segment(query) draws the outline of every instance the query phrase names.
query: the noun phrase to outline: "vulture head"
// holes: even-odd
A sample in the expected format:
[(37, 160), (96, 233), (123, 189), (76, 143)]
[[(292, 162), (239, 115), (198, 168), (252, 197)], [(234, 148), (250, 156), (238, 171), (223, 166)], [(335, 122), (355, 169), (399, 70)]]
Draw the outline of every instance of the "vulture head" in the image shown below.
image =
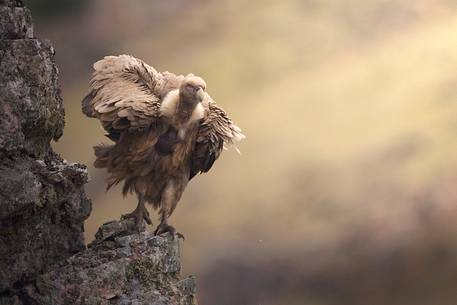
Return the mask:
[(206, 85), (205, 81), (201, 78), (192, 74), (188, 74), (190, 75), (186, 76), (180, 87), (180, 94), (183, 99), (184, 100), (190, 103), (195, 104), (202, 101), (204, 96), (204, 93), (206, 89)]

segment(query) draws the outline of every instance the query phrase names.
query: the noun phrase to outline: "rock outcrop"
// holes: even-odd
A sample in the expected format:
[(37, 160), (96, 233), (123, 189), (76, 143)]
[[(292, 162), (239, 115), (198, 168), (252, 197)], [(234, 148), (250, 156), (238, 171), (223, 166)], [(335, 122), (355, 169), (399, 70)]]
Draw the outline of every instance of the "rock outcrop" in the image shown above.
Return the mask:
[(180, 261), (178, 240), (167, 236), (155, 236), (146, 232), (140, 234), (133, 232), (129, 222), (111, 222), (101, 227), (94, 241), (87, 250), (84, 240), (84, 220), (90, 215), (91, 203), (84, 191), (84, 184), (89, 180), (85, 165), (67, 162), (51, 149), (50, 140), (57, 140), (62, 136), (64, 124), (64, 111), (58, 83), (58, 72), (54, 60), (54, 49), (48, 41), (34, 38), (30, 11), (23, 4), (22, 0), (0, 0), (0, 304), (177, 304), (195, 304), (195, 280), (191, 277), (183, 280), (179, 279)]
[(103, 225), (98, 231), (96, 240), (90, 244), (88, 249), (55, 264), (48, 272), (38, 275), (34, 283), (24, 287), (21, 293), (21, 299), (32, 304), (109, 304), (126, 305), (130, 304), (181, 305), (189, 305), (196, 304), (195, 295), (195, 279), (191, 277), (180, 280), (179, 275), (181, 268), (179, 250), (179, 240), (173, 238), (169, 235), (157, 236), (150, 232), (135, 233), (133, 221), (114, 221)]
[(30, 12), (20, 1), (3, 0), (0, 5), (0, 196), (0, 295), (8, 295), (13, 290), (32, 280), (37, 274), (47, 270), (48, 266), (57, 261), (64, 259), (85, 248), (83, 234), (83, 221), (89, 216), (91, 205), (84, 192), (83, 186), (87, 181), (87, 172), (84, 166), (79, 164), (69, 164), (52, 151), (50, 144), (51, 139), (57, 140), (62, 135), (64, 124), (64, 111), (58, 84), (58, 71), (54, 63), (54, 51), (49, 42), (34, 38)]

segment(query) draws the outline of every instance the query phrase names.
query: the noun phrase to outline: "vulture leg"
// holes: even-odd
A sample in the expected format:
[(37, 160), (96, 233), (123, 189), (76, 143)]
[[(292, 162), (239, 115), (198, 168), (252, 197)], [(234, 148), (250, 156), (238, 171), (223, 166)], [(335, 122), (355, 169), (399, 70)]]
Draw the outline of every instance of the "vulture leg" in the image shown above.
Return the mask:
[(180, 183), (180, 180), (175, 178), (170, 180), (167, 184), (162, 194), (161, 208), (160, 211), (161, 221), (153, 234), (157, 235), (168, 232), (169, 232), (174, 239), (175, 235), (184, 240), (184, 237), (181, 233), (177, 232), (175, 228), (167, 223), (168, 219), (173, 212), (182, 194), (186, 184)]
[(177, 232), (175, 228), (167, 223), (167, 218), (164, 211), (161, 211), (161, 221), (154, 232), (155, 235), (159, 235), (168, 232), (171, 234), (173, 239), (175, 238), (175, 235), (184, 240), (184, 235), (179, 232)]
[(145, 207), (145, 203), (144, 196), (140, 194), (138, 197), (139, 197), (138, 204), (136, 208), (133, 212), (126, 214), (122, 215), (121, 219), (124, 220), (124, 219), (133, 218), (135, 219), (135, 225), (139, 232), (144, 230), (145, 229), (143, 221), (144, 220), (147, 224), (151, 225), (152, 223), (147, 208)]

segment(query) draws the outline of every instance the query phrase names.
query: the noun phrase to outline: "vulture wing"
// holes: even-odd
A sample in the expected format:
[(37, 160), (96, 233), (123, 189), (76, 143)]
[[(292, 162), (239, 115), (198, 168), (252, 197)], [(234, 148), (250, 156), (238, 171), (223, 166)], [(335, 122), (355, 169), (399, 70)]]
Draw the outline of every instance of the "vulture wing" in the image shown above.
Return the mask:
[(94, 72), (90, 84), (91, 90), (82, 102), (82, 110), (85, 115), (99, 119), (103, 127), (108, 133), (108, 137), (116, 141), (122, 131), (129, 130), (140, 130), (147, 127), (160, 116), (161, 99), (169, 91), (178, 88), (183, 76), (178, 76), (167, 72), (161, 73), (137, 58), (127, 55), (108, 56), (94, 64)]
[(246, 137), (242, 133), (240, 128), (234, 124), (223, 109), (217, 106), (215, 102), (207, 95), (203, 103), (206, 109), (206, 115), (198, 130), (196, 141), (192, 157), (192, 162), (191, 166), (190, 179), (192, 179), (196, 174), (209, 171), (215, 161), (219, 156), (223, 149), (227, 145), (234, 145), (235, 141), (239, 141)]

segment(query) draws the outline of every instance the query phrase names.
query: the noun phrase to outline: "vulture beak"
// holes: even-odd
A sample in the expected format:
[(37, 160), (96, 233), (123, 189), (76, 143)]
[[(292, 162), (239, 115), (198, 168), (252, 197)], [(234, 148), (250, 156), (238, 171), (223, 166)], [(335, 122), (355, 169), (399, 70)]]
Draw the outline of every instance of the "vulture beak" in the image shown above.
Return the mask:
[(201, 100), (203, 100), (204, 96), (204, 91), (200, 86), (197, 92), (197, 97)]

